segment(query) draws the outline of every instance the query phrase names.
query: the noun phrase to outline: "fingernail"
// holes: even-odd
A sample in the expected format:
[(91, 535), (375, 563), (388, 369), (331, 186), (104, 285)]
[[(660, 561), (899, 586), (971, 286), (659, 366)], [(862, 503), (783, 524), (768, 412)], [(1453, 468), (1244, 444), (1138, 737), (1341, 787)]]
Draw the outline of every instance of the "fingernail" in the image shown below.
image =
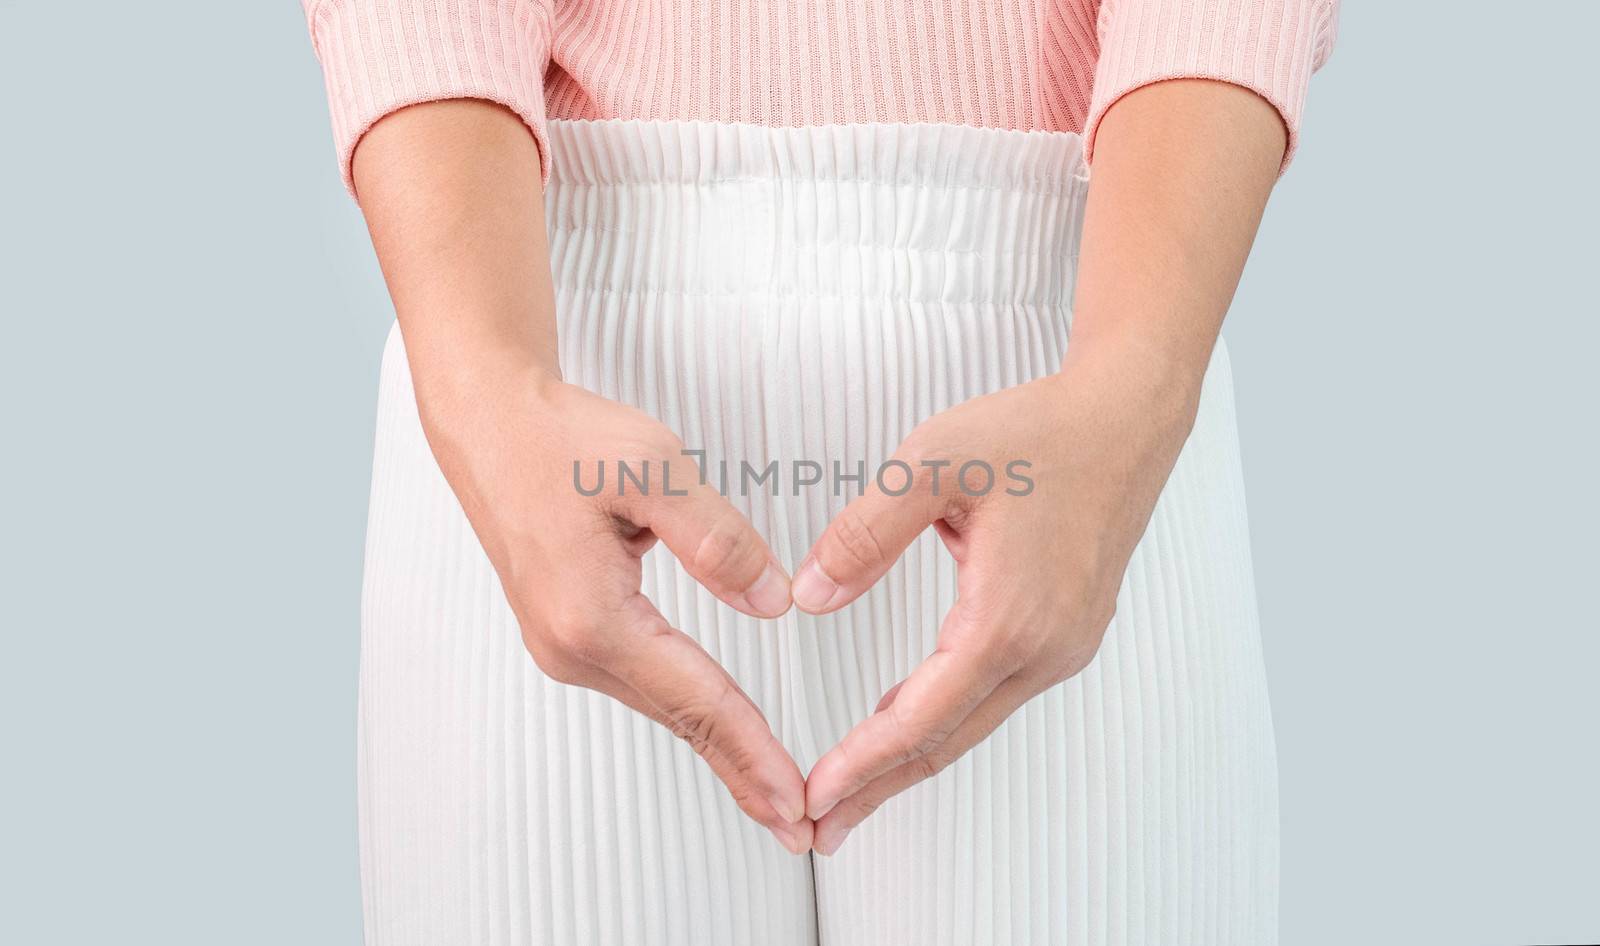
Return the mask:
[(778, 616), (788, 609), (790, 602), (790, 594), (783, 574), (775, 565), (769, 562), (759, 578), (745, 593), (745, 598), (752, 608), (763, 616)]
[(803, 809), (776, 794), (768, 797), (769, 803), (780, 817), (791, 824), (800, 821), (804, 814)]
[(840, 847), (850, 832), (851, 828), (828, 828), (830, 829), (817, 831), (813, 844), (813, 849), (818, 853), (825, 856), (832, 856)]
[(822, 818), (836, 806), (838, 799), (828, 801), (824, 804), (820, 804), (815, 807), (815, 811), (811, 815), (812, 821), (817, 821)]
[(821, 611), (827, 607), (839, 591), (839, 586), (826, 576), (813, 559), (804, 565), (793, 582), (792, 593), (795, 603), (806, 611)]
[(786, 826), (782, 828), (773, 827), (769, 829), (785, 848), (794, 854), (799, 855), (805, 853), (809, 846), (792, 827)]

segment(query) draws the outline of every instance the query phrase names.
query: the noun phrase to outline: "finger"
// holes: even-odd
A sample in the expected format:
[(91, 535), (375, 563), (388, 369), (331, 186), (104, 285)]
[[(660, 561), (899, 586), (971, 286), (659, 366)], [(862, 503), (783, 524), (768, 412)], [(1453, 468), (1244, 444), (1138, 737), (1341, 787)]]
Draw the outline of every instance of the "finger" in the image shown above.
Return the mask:
[(858, 791), (878, 776), (938, 749), (995, 687), (1009, 675), (989, 661), (941, 647), (902, 681), (892, 699), (885, 697), (883, 708), (862, 721), (816, 763), (806, 781), (807, 812), (814, 821), (824, 816), (838, 801)]
[(842, 799), (815, 824), (814, 849), (820, 854), (831, 855), (837, 851), (849, 833), (886, 801), (915, 784), (935, 775), (986, 738), (1037, 692), (1037, 685), (1019, 675), (1004, 681), (972, 711), (950, 736), (934, 751), (902, 764), (875, 778), (856, 792)]
[(787, 611), (791, 603), (789, 579), (753, 525), (724, 497), (708, 486), (696, 486), (685, 496), (661, 497), (645, 509), (643, 523), (664, 542), (687, 571), (718, 598), (744, 613), (761, 618), (777, 617)]
[(603, 662), (606, 671), (634, 690), (671, 729), (705, 758), (745, 812), (767, 827), (803, 825), (806, 832), (804, 778), (760, 711), (725, 670), (688, 636), (670, 627), (652, 606), (647, 617), (635, 621)]
[[(773, 803), (752, 787), (739, 771), (725, 768), (719, 771), (717, 763), (707, 759), (713, 770), (729, 789), (730, 793), (751, 818), (769, 829), (784, 847), (794, 854), (803, 854), (810, 850), (813, 837), (813, 823), (806, 817), (792, 823), (775, 808)], [(587, 686), (613, 698), (680, 736), (678, 726), (651, 701), (613, 674), (601, 670)]]
[(896, 562), (909, 544), (938, 517), (939, 503), (920, 488), (913, 488), (902, 496), (889, 495), (874, 483), (865, 494), (848, 504), (829, 525), (795, 574), (792, 590), (796, 605), (810, 613), (824, 613), (840, 609), (864, 593)]

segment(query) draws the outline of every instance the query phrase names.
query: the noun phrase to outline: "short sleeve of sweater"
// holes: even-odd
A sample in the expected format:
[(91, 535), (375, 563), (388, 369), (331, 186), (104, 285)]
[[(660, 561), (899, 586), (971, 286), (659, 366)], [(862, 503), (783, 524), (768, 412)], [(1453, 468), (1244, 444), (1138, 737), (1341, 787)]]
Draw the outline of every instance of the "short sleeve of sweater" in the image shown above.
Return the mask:
[(536, 139), (546, 179), (550, 171), (545, 125), (544, 76), (550, 57), (553, 0), (302, 0), (313, 44), (324, 74), (338, 159), (346, 187), (354, 194), (351, 160), (360, 138), (382, 117), (409, 105), (445, 99), (474, 98), (500, 103), (520, 116)]
[(1121, 97), (1145, 85), (1169, 79), (1204, 78), (1236, 84), (1256, 92), (1279, 112), (1289, 135), (1282, 166), (1286, 169), (1295, 151), (1310, 75), (1328, 59), (1337, 32), (1338, 0), (1103, 0), (1097, 16), (1099, 50), (1088, 117), (1085, 124), (1086, 151), (1092, 160), (1096, 131), (1107, 110)]

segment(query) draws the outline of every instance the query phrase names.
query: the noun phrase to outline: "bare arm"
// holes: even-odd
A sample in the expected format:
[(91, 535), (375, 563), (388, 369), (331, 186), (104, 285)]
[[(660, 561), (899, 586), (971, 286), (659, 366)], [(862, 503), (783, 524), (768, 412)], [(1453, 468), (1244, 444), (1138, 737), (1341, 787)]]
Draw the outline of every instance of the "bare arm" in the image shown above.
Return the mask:
[(537, 371), (558, 379), (555, 307), (550, 273), (537, 148), (521, 121), (504, 108), (479, 100), (450, 100), (406, 108), (375, 124), (355, 151), (353, 173), (367, 223), (400, 322), (423, 407), (438, 407), (433, 395), (447, 398), (459, 394), (450, 385), (490, 371)]
[[(850, 830), (886, 799), (945, 767), (986, 736), (1029, 698), (1082, 670), (1092, 658), (1109, 623), (1124, 572), (1195, 417), (1204, 372), (1286, 146), (1283, 124), (1272, 107), (1244, 88), (1183, 79), (1142, 87), (1114, 105), (1101, 125), (1086, 216), (1069, 352), (1058, 374), (961, 404), (920, 424), (896, 455), (918, 471), (923, 458), (1002, 465), (1011, 457), (1031, 460), (1036, 489), (1026, 497), (935, 492), (927, 481), (897, 498), (872, 487), (841, 514), (847, 526), (831, 526), (795, 575), (795, 602), (805, 610), (834, 611), (863, 593), (928, 525), (934, 523), (958, 564), (959, 598), (943, 624), (935, 653), (885, 696), (878, 709), (817, 762), (807, 781), (808, 812), (816, 821), (816, 850), (831, 855)], [(874, 545), (883, 553), (867, 563), (851, 551)], [(840, 532), (871, 535), (873, 542), (846, 542)]]
[[(538, 150), (521, 121), (505, 108), (479, 101), (453, 100), (409, 107), (379, 121), (355, 150), (354, 179), (403, 333), (425, 432), (434, 454), (498, 573), (533, 658), (550, 677), (606, 693), (673, 729), (706, 758), (746, 812), (798, 854), (811, 843), (811, 823), (803, 817), (803, 777), (760, 713), (721, 666), (664, 618), (640, 593), (641, 555), (659, 537), (697, 579), (728, 604), (754, 616), (773, 617), (789, 608), (788, 580), (752, 526), (710, 486), (689, 487), (687, 495), (584, 496), (572, 485), (572, 463), (624, 456), (662, 464), (686, 464), (677, 436), (649, 416), (562, 382), (557, 361), (556, 314), (546, 239)], [(687, 470), (677, 482), (696, 481)]]
[(1192, 402), (1237, 284), (1282, 160), (1287, 135), (1277, 112), (1256, 94), (1238, 86), (1201, 80), (1177, 80), (1150, 85), (1128, 95), (1109, 110), (1101, 126), (1085, 222), (1074, 309), (1072, 345), (1077, 357), (1092, 356), (1100, 345), (1132, 344), (1151, 362), (1145, 377), (1181, 403)]

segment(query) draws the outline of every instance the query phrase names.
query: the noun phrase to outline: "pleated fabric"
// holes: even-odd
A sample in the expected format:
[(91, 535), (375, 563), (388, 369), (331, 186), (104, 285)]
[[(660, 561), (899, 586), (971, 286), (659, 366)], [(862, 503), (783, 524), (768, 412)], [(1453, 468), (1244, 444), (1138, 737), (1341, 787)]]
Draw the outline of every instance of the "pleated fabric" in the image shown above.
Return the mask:
[[(794, 857), (744, 816), (691, 749), (620, 703), (545, 679), (525, 653), (498, 581), (426, 447), (397, 331), (384, 354), (363, 603), (359, 749), (361, 857), (369, 944), (1252, 944), (1276, 942), (1276, 779), (1226, 351), (1220, 345), (1208, 375), (1196, 425), (1131, 564), (1105, 644), (1089, 669), (1035, 699), (956, 765), (886, 804), (831, 858)], [(936, 125), (763, 126), (698, 122), (551, 121), (547, 207), (566, 378), (652, 414), (676, 431), (790, 569), (919, 420), (964, 400), (1055, 371), (1068, 345), (1072, 288), (1087, 178), (1079, 135)], [(646, 555), (643, 588), (667, 618), (720, 659), (761, 708), (805, 771), (930, 650), (955, 592), (954, 563), (930, 532), (864, 597), (839, 613), (762, 622), (735, 613), (693, 582), (661, 546)]]

